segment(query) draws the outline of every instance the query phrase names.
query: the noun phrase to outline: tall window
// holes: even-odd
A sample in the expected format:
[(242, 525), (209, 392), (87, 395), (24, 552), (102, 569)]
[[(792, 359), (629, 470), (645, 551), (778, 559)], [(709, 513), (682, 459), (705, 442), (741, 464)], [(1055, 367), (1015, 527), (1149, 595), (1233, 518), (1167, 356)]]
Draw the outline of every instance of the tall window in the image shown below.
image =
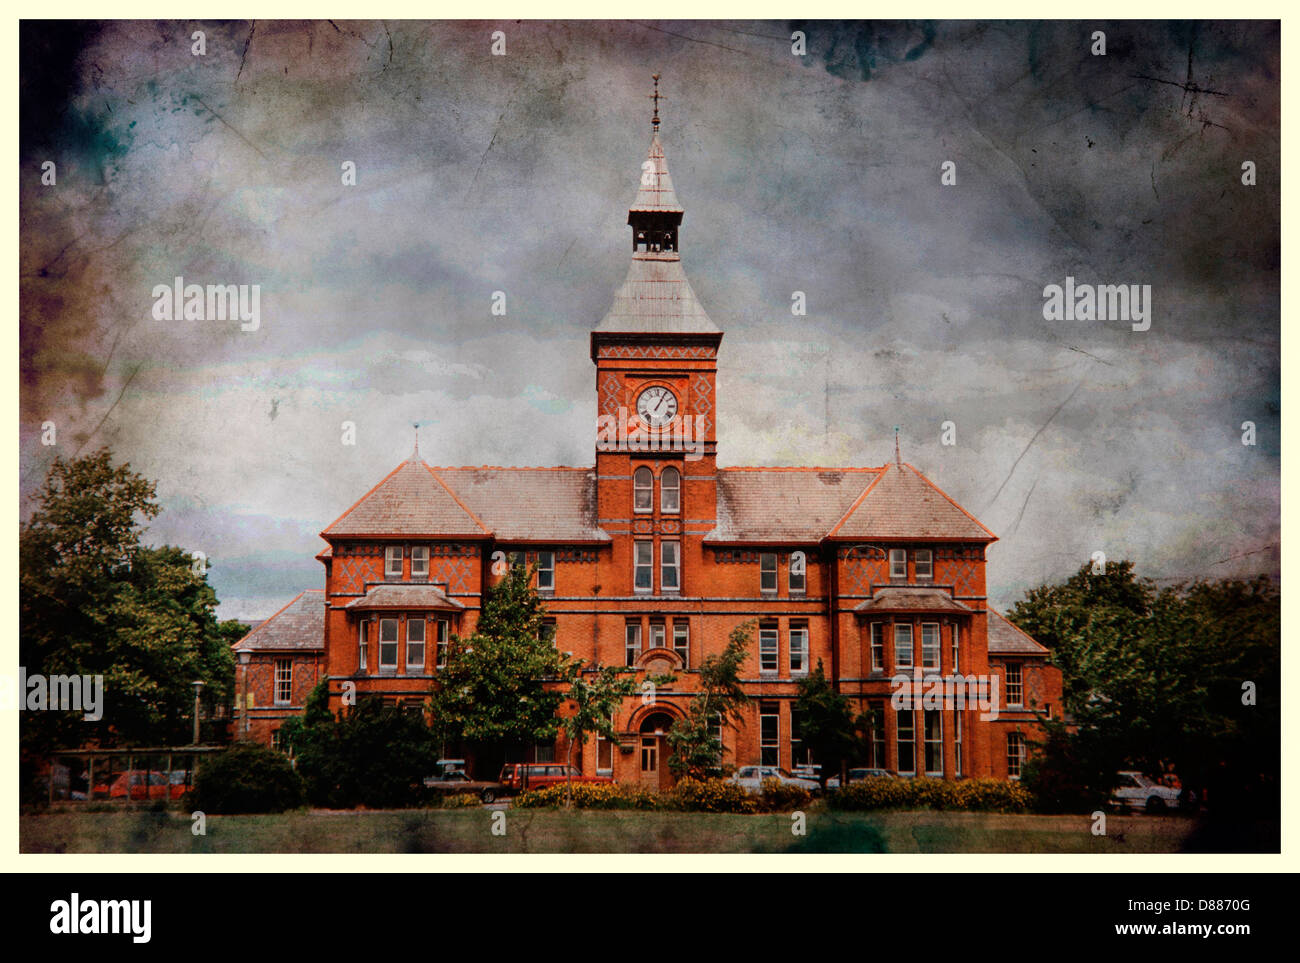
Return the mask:
[(651, 621), (649, 628), (649, 649), (656, 649), (666, 647), (666, 625), (662, 622), (657, 622)]
[(1023, 706), (1022, 668), (1019, 663), (1007, 663), (1006, 668), (1006, 693), (1008, 706)]
[(380, 669), (388, 668), (395, 669), (398, 661), (398, 620), (394, 618), (380, 619)]
[(769, 766), (780, 766), (780, 746), (779, 703), (773, 702), (762, 702), (759, 709), (760, 723), (760, 740), (761, 764)]
[(625, 631), (625, 664), (629, 666), (634, 665), (641, 652), (642, 627), (639, 621), (627, 623)]
[(890, 569), (890, 576), (891, 580), (906, 580), (907, 576), (906, 549), (891, 549), (889, 553)]
[(633, 476), (634, 502), (634, 512), (653, 512), (653, 472), (647, 467), (643, 466), (636, 469)]
[(815, 763), (811, 748), (804, 747), (801, 732), (801, 715), (792, 706), (790, 720), (791, 766), (811, 765)]
[(634, 546), (634, 591), (640, 593), (653, 593), (653, 541), (635, 541)]
[(942, 714), (941, 710), (925, 710), (923, 714), (925, 749), (925, 765), (927, 775), (943, 775), (943, 737)]
[(873, 672), (884, 672), (884, 657), (883, 622), (873, 622), (870, 626), (870, 665)]
[(437, 639), (436, 664), (439, 669), (447, 667), (450, 644), (449, 639), (449, 621), (441, 618), (437, 623)]
[(913, 709), (897, 710), (896, 728), (897, 744), (897, 771), (901, 774), (915, 774), (915, 730)]
[(680, 542), (667, 540), (660, 543), (661, 561), (661, 590), (665, 592), (674, 592), (680, 590)]
[(778, 669), (779, 633), (778, 624), (774, 622), (762, 622), (760, 626), (760, 644), (759, 648), (760, 660), (760, 671), (775, 673)]
[(914, 561), (915, 575), (918, 580), (931, 580), (933, 577), (933, 553), (931, 549), (918, 549), (914, 551)]
[(554, 619), (544, 619), (540, 625), (538, 631), (538, 640), (550, 644), (556, 644), (557, 624)]
[(660, 477), (660, 490), (661, 498), (660, 510), (664, 513), (678, 513), (680, 509), (680, 492), (681, 476), (679, 471), (674, 467), (669, 466), (664, 469)]
[(871, 703), (868, 712), (868, 732), (869, 766), (873, 768), (887, 769), (885, 719), (885, 709), (883, 703)]
[(913, 667), (913, 626), (909, 623), (898, 622), (893, 625), (895, 657), (895, 671)]
[(1024, 736), (1018, 732), (1012, 732), (1007, 734), (1007, 765), (1008, 777), (1012, 779), (1019, 779), (1024, 755)]
[(922, 631), (922, 669), (932, 669), (936, 671), (940, 669), (940, 626), (936, 623), (923, 623), (921, 627)]
[(955, 776), (959, 778), (963, 775), (962, 747), (963, 725), (962, 719), (963, 715), (960, 710), (954, 710), (954, 752)]
[(538, 551), (537, 556), (538, 561), (537, 578), (537, 590), (542, 591), (553, 591), (555, 586), (555, 553), (551, 551)]
[(368, 628), (369, 622), (363, 619), (358, 623), (358, 637), (359, 653), (358, 670), (364, 672), (367, 668)]
[(411, 553), (411, 572), (412, 578), (427, 578), (429, 573), (429, 547), (425, 545), (412, 546)]
[(789, 593), (793, 595), (803, 595), (806, 590), (806, 554), (800, 550), (791, 553), (789, 563), (788, 579)]
[(407, 618), (407, 645), (406, 664), (408, 671), (412, 671), (423, 672), (425, 657), (425, 620), (420, 618)]
[(951, 631), (951, 670), (954, 674), (960, 672), (959, 645), (960, 647), (960, 629), (958, 624), (954, 622)]
[(778, 588), (777, 575), (777, 555), (773, 553), (760, 553), (760, 591), (764, 593), (776, 593)]
[(690, 663), (689, 654), (690, 647), (689, 634), (689, 622), (682, 620), (673, 620), (673, 649), (681, 659), (683, 668), (689, 668)]
[(602, 735), (597, 735), (597, 774), (612, 775), (613, 765), (613, 741)]
[(274, 674), (275, 683), (274, 700), (277, 705), (286, 705), (291, 702), (292, 694), (292, 659), (276, 659)]
[(392, 579), (401, 579), (403, 574), (403, 547), (399, 546), (387, 546), (385, 550), (385, 578)]
[(806, 674), (809, 670), (809, 632), (806, 623), (792, 623), (790, 630), (790, 674)]

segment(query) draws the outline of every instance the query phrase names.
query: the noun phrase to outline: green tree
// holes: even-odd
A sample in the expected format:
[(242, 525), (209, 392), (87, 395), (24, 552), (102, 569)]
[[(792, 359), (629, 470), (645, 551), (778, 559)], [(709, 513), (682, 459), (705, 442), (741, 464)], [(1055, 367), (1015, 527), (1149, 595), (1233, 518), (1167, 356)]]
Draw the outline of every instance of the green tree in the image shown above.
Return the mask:
[(597, 667), (584, 678), (581, 662), (574, 662), (569, 670), (570, 685), (564, 696), (568, 710), (561, 723), (568, 740), (565, 806), (571, 806), (572, 767), (575, 747), (584, 743), (589, 734), (596, 734), (612, 741), (618, 735), (612, 718), (623, 699), (636, 694), (637, 688), (635, 677), (628, 677), (634, 670), (624, 666), (611, 666)]
[(819, 778), (823, 788), (831, 773), (841, 773), (846, 766), (860, 758), (863, 750), (861, 737), (851, 706), (846, 698), (835, 690), (825, 675), (822, 661), (819, 659), (815, 670), (799, 682), (797, 698), (794, 707), (799, 716), (801, 744), (811, 750), (814, 758), (820, 762)]
[(754, 622), (750, 620), (737, 626), (731, 633), (724, 651), (704, 658), (699, 671), (700, 691), (690, 700), (685, 717), (674, 722), (666, 737), (672, 753), (668, 764), (675, 775), (704, 778), (720, 769), (723, 746), (716, 733), (720, 720), (722, 725), (733, 725), (739, 721), (741, 709), (750, 701), (740, 681), (740, 674), (750, 644)]
[(517, 748), (554, 739), (561, 725), (556, 712), (566, 695), (559, 687), (547, 683), (563, 682), (571, 673), (568, 661), (543, 632), (544, 606), (530, 583), (531, 572), (521, 566), (512, 566), (504, 579), (488, 591), (474, 633), (464, 638), (453, 636), (446, 667), (439, 670), (429, 696), (434, 728), (440, 739), (487, 746)]
[(151, 743), (188, 742), (191, 736), (194, 680), (203, 681), (208, 704), (228, 701), (233, 688), (233, 665), (226, 632), (215, 619), (216, 597), (206, 579), (206, 570), (180, 548), (142, 546), (143, 524), (158, 514), (155, 485), (123, 464), (115, 466), (107, 448), (70, 461), (57, 457), (35, 499), (35, 510), (20, 530), (20, 663), (30, 673), (104, 676), (104, 713), (92, 736), (80, 712), (35, 712), (22, 715), (22, 740), (26, 750), (39, 752), (93, 738), (97, 742)]

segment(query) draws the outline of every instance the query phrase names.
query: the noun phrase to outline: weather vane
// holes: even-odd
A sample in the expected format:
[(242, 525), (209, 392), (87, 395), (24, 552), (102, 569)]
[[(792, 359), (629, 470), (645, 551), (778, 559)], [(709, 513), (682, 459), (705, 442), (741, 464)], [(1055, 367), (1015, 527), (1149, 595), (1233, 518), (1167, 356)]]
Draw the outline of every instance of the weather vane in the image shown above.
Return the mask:
[(654, 82), (654, 91), (650, 98), (654, 101), (654, 112), (652, 122), (654, 132), (658, 132), (660, 125), (660, 119), (658, 109), (660, 100), (667, 100), (659, 92), (659, 85), (660, 75), (655, 73), (652, 77)]

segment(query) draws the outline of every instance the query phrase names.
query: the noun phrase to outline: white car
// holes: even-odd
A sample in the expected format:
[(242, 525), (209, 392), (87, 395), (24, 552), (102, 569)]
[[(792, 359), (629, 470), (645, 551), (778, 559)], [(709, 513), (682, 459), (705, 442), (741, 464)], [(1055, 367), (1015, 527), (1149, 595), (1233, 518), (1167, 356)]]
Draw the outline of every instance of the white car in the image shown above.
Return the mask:
[(1118, 773), (1118, 783), (1111, 796), (1111, 803), (1129, 811), (1140, 809), (1147, 813), (1161, 813), (1169, 809), (1178, 808), (1180, 804), (1180, 790), (1163, 785), (1136, 771), (1125, 771)]
[[(848, 783), (850, 784), (861, 781), (867, 778), (884, 778), (888, 779), (897, 778), (897, 774), (890, 770), (882, 768), (853, 768), (848, 770)], [(839, 788), (841, 778), (837, 775), (830, 777), (827, 781), (827, 789)]]
[(783, 769), (773, 766), (752, 765), (740, 767), (730, 780), (750, 793), (762, 793), (762, 784), (765, 779), (776, 779), (784, 785), (800, 787), (812, 793), (820, 792), (820, 784), (815, 780), (794, 777)]

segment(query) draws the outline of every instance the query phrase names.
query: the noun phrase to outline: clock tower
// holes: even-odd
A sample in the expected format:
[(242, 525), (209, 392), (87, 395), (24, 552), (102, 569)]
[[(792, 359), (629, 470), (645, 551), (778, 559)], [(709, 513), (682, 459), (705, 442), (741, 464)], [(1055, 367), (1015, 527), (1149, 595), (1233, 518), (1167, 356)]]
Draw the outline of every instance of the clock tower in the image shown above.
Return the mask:
[[(591, 357), (596, 366), (598, 513), (602, 527), (612, 534), (628, 524), (635, 543), (627, 545), (629, 579), (644, 579), (647, 570), (652, 584), (630, 586), (641, 594), (672, 595), (690, 591), (671, 575), (672, 555), (680, 552), (686, 562), (703, 551), (699, 539), (713, 528), (716, 511), (716, 387), (717, 353), (722, 334), (699, 303), (683, 269), (680, 254), (681, 225), (684, 213), (673, 188), (659, 134), (658, 79), (656, 75), (651, 143), (627, 222), (632, 232), (632, 255), (628, 273), (608, 313), (591, 334)], [(652, 559), (648, 567), (637, 553)]]

